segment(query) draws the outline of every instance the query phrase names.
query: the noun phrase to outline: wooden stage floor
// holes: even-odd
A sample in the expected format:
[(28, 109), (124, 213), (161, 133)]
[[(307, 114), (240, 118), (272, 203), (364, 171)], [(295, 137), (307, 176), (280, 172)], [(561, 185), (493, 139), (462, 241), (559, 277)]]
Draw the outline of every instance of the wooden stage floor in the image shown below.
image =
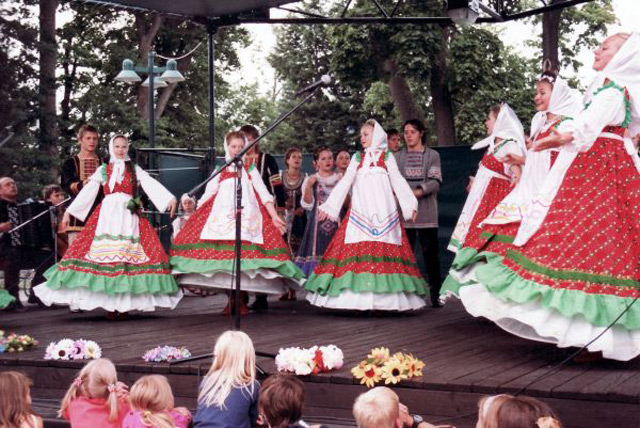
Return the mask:
[[(270, 312), (242, 317), (242, 329), (251, 336), (258, 350), (275, 354), (280, 347), (334, 344), (342, 348), (345, 355), (345, 367), (339, 371), (305, 378), (307, 391), (305, 415), (309, 420), (323, 421), (329, 425), (348, 425), (352, 423), (350, 410), (354, 397), (366, 389), (351, 378), (350, 369), (375, 346), (387, 346), (394, 352), (400, 350), (413, 353), (425, 362), (424, 376), (416, 381), (405, 381), (395, 389), (412, 411), (425, 415), (428, 421), (454, 424), (461, 428), (473, 428), (477, 400), (485, 394), (512, 393), (545, 375), (549, 369), (569, 355), (570, 351), (518, 338), (504, 332), (491, 323), (468, 315), (459, 301), (451, 301), (442, 309), (427, 308), (414, 314), (374, 315), (331, 312), (314, 308), (305, 301), (289, 302), (272, 301)], [(0, 312), (0, 329), (33, 335), (41, 343), (36, 349), (18, 354), (0, 354), (0, 370), (22, 369), (34, 379), (34, 399), (60, 399), (82, 362), (51, 362), (42, 360), (48, 342), (66, 337), (92, 339), (101, 345), (104, 355), (117, 364), (121, 379), (130, 384), (142, 374), (152, 372), (168, 375), (179, 404), (194, 408), (198, 382), (208, 369), (210, 359), (170, 367), (165, 364), (147, 364), (140, 359), (144, 351), (162, 344), (186, 345), (194, 355), (210, 352), (217, 336), (233, 325), (230, 318), (219, 314), (225, 300), (224, 296), (185, 297), (176, 310), (132, 315), (128, 320), (108, 321), (102, 312), (70, 314), (67, 309), (44, 309), (29, 307), (26, 312)], [(555, 373), (529, 385), (524, 394), (542, 398), (558, 411), (567, 428), (585, 428), (609, 426), (640, 428), (640, 357), (630, 362), (601, 361), (589, 364), (570, 363)], [(259, 365), (267, 372), (275, 372), (273, 360), (259, 358)]]

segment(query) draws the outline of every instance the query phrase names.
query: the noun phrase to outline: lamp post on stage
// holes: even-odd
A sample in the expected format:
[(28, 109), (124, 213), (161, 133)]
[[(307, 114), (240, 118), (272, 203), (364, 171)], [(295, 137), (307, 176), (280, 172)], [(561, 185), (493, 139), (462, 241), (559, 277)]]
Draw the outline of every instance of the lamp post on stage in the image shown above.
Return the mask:
[[(149, 134), (148, 139), (150, 148), (155, 148), (155, 107), (154, 90), (160, 88), (166, 87), (170, 83), (177, 83), (185, 80), (184, 76), (177, 70), (177, 62), (172, 59), (167, 61), (166, 67), (155, 67), (154, 60), (155, 53), (151, 50), (148, 55), (148, 64), (146, 67), (142, 66), (135, 66), (133, 61), (127, 58), (123, 62), (121, 71), (114, 80), (129, 83), (136, 83), (142, 80), (138, 73), (143, 73), (149, 76), (141, 85), (149, 88), (148, 95), (148, 108)], [(152, 150), (150, 155), (149, 164), (150, 169), (154, 169), (154, 159), (155, 155)]]

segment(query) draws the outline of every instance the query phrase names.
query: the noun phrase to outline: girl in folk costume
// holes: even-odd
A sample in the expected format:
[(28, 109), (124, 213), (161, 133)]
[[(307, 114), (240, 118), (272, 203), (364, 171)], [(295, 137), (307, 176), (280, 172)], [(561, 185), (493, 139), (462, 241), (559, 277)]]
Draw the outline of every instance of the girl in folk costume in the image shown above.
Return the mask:
[(448, 248), (456, 253), (449, 275), (443, 284), (441, 294), (452, 293), (457, 296), (460, 285), (474, 281), (474, 272), (478, 262), (484, 263), (487, 254), (480, 250), (487, 241), (481, 234), (480, 222), (486, 218), (501, 200), (505, 198), (520, 178), (521, 166), (509, 161), (514, 157), (524, 157), (526, 151), (524, 131), (515, 113), (505, 102), (499, 108), (495, 107), (490, 110), (485, 124), (489, 136), (471, 147), (475, 150), (488, 147), (473, 181), (467, 199), (455, 228)]
[(330, 218), (318, 220), (319, 206), (325, 203), (334, 188), (342, 177), (342, 174), (333, 171), (333, 155), (330, 149), (326, 147), (320, 147), (314, 154), (314, 160), (318, 172), (308, 177), (302, 185), (303, 195), (301, 202), (303, 208), (309, 212), (309, 216), (302, 243), (295, 262), (303, 271), (307, 277), (312, 273), (332, 239), (339, 225), (339, 221), (335, 221)]
[(353, 156), (345, 175), (335, 188), (325, 203), (321, 204), (317, 217), (320, 222), (328, 218), (338, 221), (343, 202), (351, 189), (352, 193), (351, 208), (305, 286), (309, 293), (306, 298), (316, 306), (340, 309), (375, 310), (412, 310), (422, 308), (425, 304), (422, 297), (427, 293), (426, 284), (418, 268), (406, 235), (402, 227), (394, 194), (397, 198), (405, 220), (416, 219), (418, 202), (410, 187), (399, 171), (394, 157), (386, 148), (386, 134), (376, 121), (368, 120), (361, 129), (361, 142), (365, 150)]
[(193, 213), (195, 212), (196, 202), (195, 198), (186, 193), (182, 195), (180, 202), (180, 215), (172, 223), (173, 232), (172, 235), (172, 240), (175, 238), (187, 222)]
[(600, 72), (585, 94), (586, 107), (574, 120), (570, 132), (558, 132), (537, 141), (533, 150), (543, 150), (553, 147), (562, 148), (538, 195), (531, 202), (514, 241), (515, 250), (509, 250), (501, 263), (489, 264), (477, 271), (477, 278), (481, 283), (464, 290), (477, 305), (467, 309), (475, 315), (487, 317), (509, 332), (529, 339), (553, 343), (560, 347), (587, 346), (590, 352), (601, 351), (605, 358), (628, 360), (640, 355), (640, 305), (632, 305), (640, 295), (640, 160), (630, 140), (623, 137), (630, 129), (633, 136), (640, 128), (640, 33), (631, 35), (619, 34), (607, 38), (595, 52), (594, 69)]
[(130, 160), (127, 154), (129, 142), (125, 136), (119, 135), (112, 138), (109, 144), (110, 162), (101, 166), (91, 177), (65, 213), (63, 224), (68, 223), (69, 214), (84, 222), (101, 187), (105, 196), (101, 204), (92, 214), (80, 235), (71, 245), (60, 262), (45, 273), (47, 281), (34, 289), (38, 297), (47, 305), (56, 304), (69, 305), (72, 310), (91, 310), (101, 307), (111, 312), (152, 311), (157, 307), (174, 308), (183, 296), (171, 274), (167, 257), (156, 234), (147, 220), (138, 215), (137, 188), (139, 184), (160, 212), (170, 209), (172, 216), (176, 207), (176, 200), (170, 192), (137, 165)]
[[(176, 238), (172, 246), (170, 261), (175, 273), (183, 274), (179, 276), (179, 284), (206, 288), (233, 289), (232, 278), (235, 257), (234, 246), (235, 235), (236, 169), (234, 165), (230, 165), (209, 182), (195, 212)], [(273, 196), (268, 192), (256, 167), (244, 167), (241, 174), (242, 185), (241, 254), (242, 291), (276, 294), (282, 294), (288, 287), (299, 283), (303, 276), (301, 271), (291, 260), (288, 248), (282, 237), (285, 227), (284, 221), (279, 217), (275, 209)], [(233, 131), (227, 134), (224, 145), (227, 161), (242, 151), (245, 141), (242, 133)], [(249, 310), (242, 301), (241, 311), (245, 313)]]
[[(498, 254), (502, 258), (511, 247), (523, 217), (526, 213), (530, 202), (539, 191), (541, 186), (556, 160), (561, 149), (555, 148), (547, 151), (540, 151), (528, 150), (522, 176), (519, 182), (506, 198), (500, 202), (487, 218), (481, 222), (484, 236), (492, 235), (483, 250), (487, 252)], [(582, 107), (578, 92), (570, 88), (564, 80), (546, 66), (536, 86), (536, 93), (534, 101), (538, 113), (532, 119), (529, 145), (535, 144), (535, 142), (550, 135), (554, 130), (562, 132), (571, 126), (572, 118), (578, 114)]]
[(287, 240), (292, 256), (296, 255), (300, 246), (306, 225), (307, 219), (301, 201), (303, 190), (303, 183), (306, 177), (306, 173), (301, 173), (302, 161), (302, 152), (298, 147), (293, 147), (286, 150), (285, 157), (286, 170), (281, 173), (281, 180), (286, 194), (285, 211), (286, 234)]

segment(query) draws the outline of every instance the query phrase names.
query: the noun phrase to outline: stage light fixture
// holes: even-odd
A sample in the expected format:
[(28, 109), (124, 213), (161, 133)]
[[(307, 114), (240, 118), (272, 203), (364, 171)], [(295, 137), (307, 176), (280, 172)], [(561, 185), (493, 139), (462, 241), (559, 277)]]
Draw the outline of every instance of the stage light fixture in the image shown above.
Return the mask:
[(462, 25), (469, 25), (474, 23), (477, 19), (479, 15), (479, 0), (447, 0), (447, 14), (454, 23)]

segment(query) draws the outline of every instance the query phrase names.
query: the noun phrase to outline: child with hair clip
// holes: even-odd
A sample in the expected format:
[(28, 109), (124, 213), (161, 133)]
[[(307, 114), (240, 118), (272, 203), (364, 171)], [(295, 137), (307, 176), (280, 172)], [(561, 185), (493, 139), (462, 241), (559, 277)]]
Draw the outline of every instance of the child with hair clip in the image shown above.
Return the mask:
[(194, 428), (248, 428), (255, 426), (258, 414), (257, 408), (260, 386), (256, 379), (255, 349), (252, 342), (248, 335), (240, 331), (227, 331), (218, 338), (214, 348), (214, 359), (211, 367), (201, 384), (198, 399), (198, 406), (194, 419)]
[(183, 296), (171, 272), (167, 256), (152, 226), (140, 213), (140, 198), (138, 194), (139, 184), (160, 212), (169, 210), (173, 216), (176, 206), (176, 199), (168, 190), (130, 159), (128, 155), (129, 141), (124, 135), (115, 135), (109, 143), (110, 160), (108, 164), (104, 164), (92, 175), (66, 211), (62, 223), (67, 224), (71, 215), (82, 221), (86, 219), (101, 188), (105, 195), (100, 205), (94, 210), (81, 233), (73, 242), (61, 261), (44, 273), (48, 281), (34, 288), (35, 293), (46, 305), (59, 304), (68, 305), (71, 310), (91, 310), (102, 308), (110, 312), (110, 318), (115, 317), (117, 312), (124, 313), (131, 311), (153, 311), (157, 307), (174, 308)]
[(62, 401), (58, 416), (68, 420), (72, 428), (120, 428), (123, 420), (129, 409), (126, 386), (118, 381), (116, 369), (110, 360), (102, 358), (90, 362), (85, 365), (72, 383)]
[[(198, 208), (175, 239), (171, 249), (170, 261), (175, 273), (181, 274), (178, 279), (181, 286), (228, 290), (233, 289), (233, 279), (235, 263), (236, 214), (236, 166), (232, 164), (208, 182), (204, 193), (198, 203)], [(289, 250), (282, 236), (285, 230), (285, 224), (276, 211), (273, 197), (267, 189), (254, 163), (251, 167), (244, 166), (240, 172), (242, 192), (242, 213), (240, 221), (241, 237), (241, 274), (243, 291), (279, 295), (302, 282), (303, 272), (292, 262)], [(225, 136), (225, 158), (228, 162), (243, 150), (245, 143), (244, 135), (233, 130)], [(234, 303), (230, 298), (224, 313), (233, 312)], [(240, 314), (249, 312), (244, 299), (240, 307)]]
[(34, 414), (31, 408), (32, 399), (30, 393), (31, 380), (27, 376), (22, 373), (14, 371), (8, 371), (4, 372), (0, 372), (0, 428), (43, 428), (43, 423), (42, 418)]
[(405, 311), (419, 309), (426, 306), (422, 296), (427, 293), (426, 284), (418, 268), (406, 234), (400, 220), (401, 214), (407, 221), (416, 219), (418, 202), (407, 181), (402, 177), (394, 157), (387, 149), (387, 135), (375, 120), (369, 120), (362, 125), (360, 132), (363, 151), (353, 156), (344, 176), (335, 187), (325, 202), (319, 207), (317, 217), (320, 222), (329, 218), (338, 222), (345, 197), (352, 191), (350, 210), (334, 235), (323, 256), (304, 286), (308, 290), (307, 300), (316, 306), (336, 309)]
[(476, 428), (521, 428), (525, 427), (538, 428), (562, 428), (562, 425), (558, 418), (551, 408), (543, 402), (533, 398), (525, 396), (514, 396), (502, 394), (482, 398), (478, 404), (478, 419)]
[(122, 428), (187, 428), (191, 418), (191, 413), (184, 407), (174, 408), (174, 397), (170, 386), (165, 376), (157, 375), (144, 376), (137, 380), (131, 388), (129, 395), (129, 401), (132, 409), (125, 417), (122, 423)]
[(318, 219), (319, 206), (325, 202), (342, 177), (340, 173), (333, 171), (334, 163), (333, 154), (329, 148), (325, 146), (317, 149), (314, 153), (314, 161), (317, 172), (305, 179), (302, 188), (301, 207), (308, 211), (308, 220), (300, 247), (295, 262), (302, 270), (306, 276), (310, 275), (323, 255), (340, 223), (329, 218), (322, 220)]

